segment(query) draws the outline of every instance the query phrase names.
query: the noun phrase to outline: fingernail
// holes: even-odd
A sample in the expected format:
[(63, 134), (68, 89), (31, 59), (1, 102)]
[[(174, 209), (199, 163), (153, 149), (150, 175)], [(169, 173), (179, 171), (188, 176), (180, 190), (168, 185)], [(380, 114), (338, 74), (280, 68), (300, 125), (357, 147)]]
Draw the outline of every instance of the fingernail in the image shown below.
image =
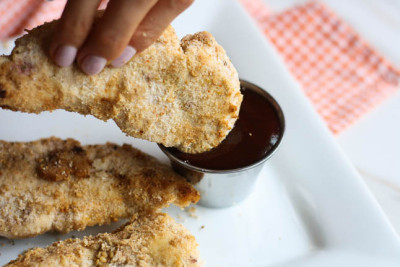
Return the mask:
[(120, 56), (116, 59), (111, 62), (111, 65), (114, 67), (119, 67), (123, 65), (131, 59), (136, 53), (136, 49), (131, 46), (127, 46)]
[(69, 45), (63, 45), (59, 47), (58, 47), (55, 52), (54, 55), (54, 60), (56, 64), (62, 67), (67, 67), (71, 65), (74, 61), (77, 53), (77, 48), (74, 47)]
[(108, 61), (104, 58), (97, 56), (91, 55), (87, 55), (83, 60), (80, 65), (81, 69), (86, 73), (90, 75), (94, 75), (100, 72), (105, 66), (107, 62)]

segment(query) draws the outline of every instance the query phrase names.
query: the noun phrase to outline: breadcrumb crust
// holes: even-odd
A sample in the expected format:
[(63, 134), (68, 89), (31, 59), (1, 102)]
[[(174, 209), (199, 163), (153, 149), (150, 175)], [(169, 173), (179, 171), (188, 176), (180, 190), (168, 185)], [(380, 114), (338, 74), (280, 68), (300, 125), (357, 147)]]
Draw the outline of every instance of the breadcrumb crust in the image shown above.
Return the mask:
[(6, 265), (8, 267), (51, 266), (162, 266), (190, 266), (192, 267), (201, 266), (195, 238), (181, 225), (176, 223), (172, 218), (165, 214), (161, 213), (147, 213), (143, 214), (138, 214), (128, 223), (110, 234), (106, 233), (100, 234), (96, 236), (89, 236), (82, 239), (68, 239), (64, 241), (56, 242), (45, 248), (34, 248), (29, 250), (22, 254), (15, 260)]
[(113, 119), (123, 132), (131, 136), (163, 144), (167, 147), (176, 147), (184, 152), (193, 153), (203, 152), (217, 146), (226, 136), (233, 127), (238, 115), (242, 99), (238, 74), (223, 49), (209, 32), (201, 32), (178, 39), (173, 29), (170, 25), (158, 40), (146, 50), (136, 56), (121, 68), (106, 67), (102, 72), (94, 76), (84, 75), (76, 65), (64, 68), (57, 67), (47, 54), (50, 35), (56, 22), (51, 22), (34, 29), (16, 41), (16, 46), (9, 57), (0, 56), (0, 108), (32, 113), (61, 109), (82, 114), (91, 114), (102, 120)]
[[(92, 145), (82, 146), (79, 142), (72, 139), (63, 140), (56, 138), (48, 138), (30, 142), (10, 142), (0, 141), (0, 235), (9, 238), (22, 238), (35, 236), (49, 231), (66, 232), (83, 229), (88, 226), (107, 224), (122, 218), (129, 218), (139, 212), (146, 211), (156, 211), (172, 203), (181, 207), (186, 206), (199, 200), (199, 193), (182, 177), (177, 174), (168, 166), (161, 163), (154, 158), (128, 145), (121, 146), (110, 143), (102, 145)], [(77, 153), (80, 161), (73, 161)]]

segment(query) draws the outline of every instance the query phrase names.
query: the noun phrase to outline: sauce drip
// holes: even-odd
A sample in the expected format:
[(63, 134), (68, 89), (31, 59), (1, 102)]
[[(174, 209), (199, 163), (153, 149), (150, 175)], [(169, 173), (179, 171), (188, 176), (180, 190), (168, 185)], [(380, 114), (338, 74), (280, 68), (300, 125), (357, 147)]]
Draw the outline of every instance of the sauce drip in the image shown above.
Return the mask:
[(195, 154), (184, 153), (174, 148), (168, 148), (168, 151), (183, 161), (197, 167), (214, 170), (229, 170), (244, 167), (252, 164), (264, 158), (271, 150), (278, 141), (282, 132), (278, 115), (273, 106), (265, 97), (250, 89), (242, 87), (243, 100), (239, 114), (239, 118), (234, 127), (223, 142), (217, 147), (209, 151), (203, 153)]

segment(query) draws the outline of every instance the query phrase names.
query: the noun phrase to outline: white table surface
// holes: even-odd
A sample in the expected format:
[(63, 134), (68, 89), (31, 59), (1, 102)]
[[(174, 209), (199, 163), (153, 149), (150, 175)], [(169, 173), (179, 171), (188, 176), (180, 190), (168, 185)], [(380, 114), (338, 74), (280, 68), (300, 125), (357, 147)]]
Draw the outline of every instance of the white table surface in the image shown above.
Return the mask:
[[(337, 140), (345, 152), (361, 175), (383, 209), (399, 235), (400, 235), (400, 89), (396, 94), (366, 115), (344, 132), (337, 136)], [(400, 68), (400, 0), (325, 0), (323, 1), (354, 29), (363, 38), (380, 53), (386, 57), (391, 63)], [(263, 0), (272, 11), (279, 11), (305, 1), (301, 0)]]

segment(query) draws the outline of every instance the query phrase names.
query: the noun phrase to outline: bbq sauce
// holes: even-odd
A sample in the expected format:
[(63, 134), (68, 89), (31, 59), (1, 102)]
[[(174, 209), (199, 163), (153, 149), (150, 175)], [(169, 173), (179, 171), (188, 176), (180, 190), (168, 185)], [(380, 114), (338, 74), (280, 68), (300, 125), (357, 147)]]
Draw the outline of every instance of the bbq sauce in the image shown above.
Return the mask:
[(214, 170), (229, 170), (244, 167), (252, 164), (264, 158), (271, 150), (280, 138), (282, 131), (279, 117), (273, 105), (263, 96), (249, 88), (242, 87), (241, 91), (243, 95), (243, 99), (239, 114), (239, 118), (236, 122), (234, 127), (222, 143), (217, 147), (207, 152), (196, 154), (191, 154), (182, 152), (174, 148), (168, 148), (168, 151), (181, 160), (187, 163), (197, 167)]

